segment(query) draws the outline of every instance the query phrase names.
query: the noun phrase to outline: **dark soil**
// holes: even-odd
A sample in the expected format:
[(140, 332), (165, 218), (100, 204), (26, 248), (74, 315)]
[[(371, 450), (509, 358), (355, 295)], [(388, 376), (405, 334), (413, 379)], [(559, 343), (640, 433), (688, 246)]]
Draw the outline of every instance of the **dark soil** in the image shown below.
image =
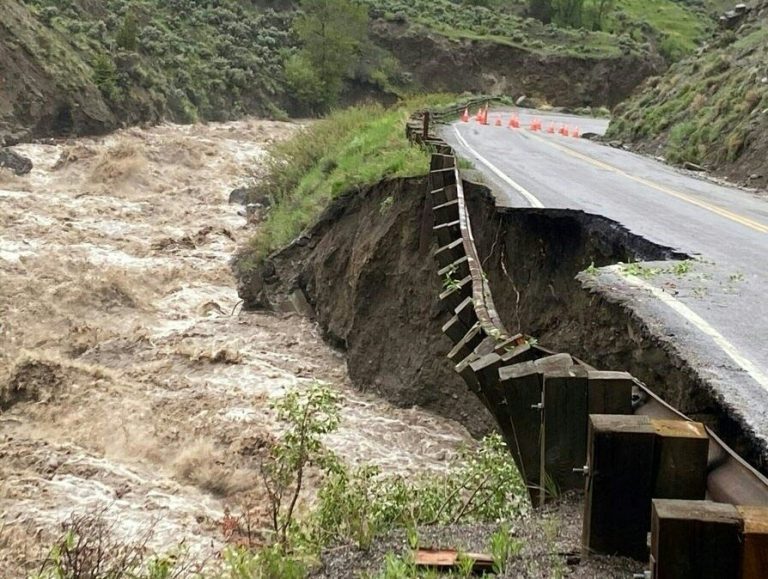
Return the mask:
[[(452, 346), (440, 329), (450, 316), (437, 298), (441, 287), (431, 255), (433, 251), (431, 208), (426, 205), (423, 179), (387, 182), (337, 199), (307, 235), (268, 259), (261, 269), (240, 279), (239, 291), (247, 307), (289, 307), (315, 314), (328, 339), (346, 352), (350, 375), (358, 388), (373, 391), (400, 406), (418, 405), (461, 422), (475, 435), (485, 434), (492, 426), (492, 418), (456, 374), (445, 356)], [(508, 331), (533, 335), (545, 348), (573, 354), (600, 369), (629, 371), (677, 409), (713, 428), (731, 447), (754, 464), (764, 463), (760, 447), (719, 402), (706, 380), (679, 355), (672, 344), (625, 306), (575, 278), (586, 269), (622, 262), (682, 259), (688, 257), (640, 238), (609, 219), (577, 211), (555, 210), (498, 209), (486, 187), (464, 182), (477, 245), (493, 294), (495, 305)], [(391, 195), (398, 200), (384, 211), (382, 202)]]
[(373, 22), (371, 30), (375, 42), (395, 54), (417, 83), (430, 92), (460, 93), (464, 92), (533, 97), (564, 107), (613, 106), (624, 100), (647, 78), (661, 73), (665, 67), (663, 60), (658, 56), (632, 54), (613, 57), (600, 57), (557, 55), (545, 55), (502, 43), (486, 41), (452, 39), (412, 27), (407, 22), (399, 23), (383, 21)]
[[(417, 405), (461, 422), (477, 437), (492, 429), (491, 417), (453, 369), (446, 356), (453, 345), (440, 329), (451, 316), (437, 297), (442, 289), (433, 258), (432, 211), (425, 199), (426, 180), (416, 178), (391, 181), (341, 197), (329, 206), (319, 221), (305, 236), (269, 258), (260, 270), (241, 277), (238, 290), (248, 308), (309, 307), (330, 341), (346, 353), (349, 373), (356, 386), (362, 390), (375, 392), (395, 404), (405, 407)], [(392, 196), (396, 203), (383, 203)]]

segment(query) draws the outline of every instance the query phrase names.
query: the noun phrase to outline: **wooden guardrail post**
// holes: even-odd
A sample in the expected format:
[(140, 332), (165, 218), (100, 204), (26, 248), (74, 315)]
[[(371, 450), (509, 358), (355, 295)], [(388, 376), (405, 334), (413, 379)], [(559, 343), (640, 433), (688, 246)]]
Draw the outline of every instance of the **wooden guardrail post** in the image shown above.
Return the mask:
[(768, 577), (768, 508), (751, 506), (736, 506), (742, 520), (741, 579), (763, 579)]
[(583, 542), (585, 551), (609, 555), (619, 555), (644, 560), (648, 557), (647, 537), (651, 521), (651, 502), (653, 498), (701, 500), (705, 494), (708, 439), (704, 425), (695, 422), (652, 419), (646, 416), (590, 415)]
[(741, 522), (736, 508), (732, 505), (703, 501), (653, 500), (651, 534), (651, 573), (653, 579), (739, 579)]

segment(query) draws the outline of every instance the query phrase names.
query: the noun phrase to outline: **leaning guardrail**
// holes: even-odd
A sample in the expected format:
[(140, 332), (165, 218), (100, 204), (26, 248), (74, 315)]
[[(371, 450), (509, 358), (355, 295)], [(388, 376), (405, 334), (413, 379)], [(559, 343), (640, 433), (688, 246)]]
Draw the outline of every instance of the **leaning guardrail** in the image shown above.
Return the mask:
[(626, 372), (601, 372), (566, 353), (558, 353), (539, 347), (528, 335), (510, 335), (500, 320), (476, 247), (462, 181), (455, 153), (448, 144), (430, 133), (430, 113), (413, 114), (405, 128), (409, 140), (432, 149), (427, 197), (433, 212), (438, 274), (448, 283), (440, 298), (454, 314), (442, 329), (455, 345), (447, 357), (492, 414), (525, 481), (533, 503), (540, 506), (560, 492), (573, 489), (585, 490), (583, 544), (585, 552), (649, 559), (648, 532), (652, 577), (768, 578), (768, 481), (702, 424), (688, 418), (655, 395), (650, 388)]

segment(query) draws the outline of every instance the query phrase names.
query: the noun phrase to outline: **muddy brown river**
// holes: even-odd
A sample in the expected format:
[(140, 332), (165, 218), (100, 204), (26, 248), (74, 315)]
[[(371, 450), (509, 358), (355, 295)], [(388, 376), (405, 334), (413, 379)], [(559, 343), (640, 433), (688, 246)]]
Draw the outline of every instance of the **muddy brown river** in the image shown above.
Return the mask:
[(209, 557), (225, 545), (220, 524), (227, 510), (264, 508), (257, 463), (259, 452), (278, 430), (268, 401), (319, 380), (342, 392), (342, 426), (325, 443), (350, 463), (375, 463), (387, 472), (407, 473), (444, 468), (459, 446), (471, 440), (464, 427), (418, 409), (400, 409), (351, 389), (343, 357), (323, 343), (318, 327), (300, 316), (242, 312), (229, 268), (230, 256), (255, 230), (247, 224), (241, 206), (227, 204), (230, 191), (258, 172), (268, 144), (298, 130), (295, 124), (249, 120), (234, 123), (130, 129), (102, 138), (14, 147), (34, 162), (34, 171), (22, 178), (0, 169), (0, 387), (24, 392), (0, 402), (0, 577), (20, 577), (36, 566), (70, 514), (102, 510), (126, 540), (152, 526), (152, 547), (165, 549), (182, 542), (198, 557)]

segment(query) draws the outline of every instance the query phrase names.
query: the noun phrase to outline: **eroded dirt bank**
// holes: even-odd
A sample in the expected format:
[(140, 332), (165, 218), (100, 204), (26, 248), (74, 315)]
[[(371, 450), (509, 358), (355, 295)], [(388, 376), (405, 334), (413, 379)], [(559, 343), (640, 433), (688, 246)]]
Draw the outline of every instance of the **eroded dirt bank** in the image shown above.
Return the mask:
[[(444, 283), (434, 275), (431, 211), (424, 198), (425, 181), (417, 179), (386, 183), (337, 200), (310, 234), (271, 258), (257, 277), (240, 281), (240, 292), (250, 306), (276, 305), (290, 297), (306, 296), (328, 338), (347, 351), (352, 380), (396, 402), (417, 403), (462, 422), (474, 433), (481, 433), (493, 423), (445, 358), (451, 344), (440, 330), (449, 315), (437, 297)], [(498, 310), (508, 330), (531, 334), (545, 347), (571, 353), (600, 368), (629, 371), (684, 413), (713, 427), (727, 442), (755, 464), (761, 464), (760, 452), (747, 431), (730, 417), (700, 375), (676, 352), (673, 336), (664, 336), (622, 303), (591, 286), (583, 271), (611, 264), (687, 258), (681, 254), (634, 235), (609, 219), (574, 211), (497, 209), (487, 188), (465, 182), (474, 234)]]
[(433, 260), (432, 211), (425, 198), (426, 179), (415, 178), (390, 181), (339, 198), (325, 212), (319, 221), (305, 236), (269, 258), (260, 270), (239, 280), (239, 291), (247, 307), (291, 308), (298, 295), (306, 298), (327, 338), (346, 352), (351, 380), (361, 389), (374, 392), (400, 406), (418, 405), (461, 422), (475, 435), (481, 435), (493, 428), (490, 415), (455, 372), (446, 356), (453, 345), (440, 329), (451, 316), (438, 298), (443, 282), (436, 274)]
[[(265, 144), (293, 133), (295, 125), (256, 121), (200, 126), (161, 126), (150, 130), (132, 129), (99, 139), (83, 139), (52, 145), (22, 145), (14, 150), (33, 159), (36, 168), (26, 178), (0, 172), (0, 577), (20, 577), (36, 566), (69, 513), (102, 509), (124, 539), (154, 525), (153, 547), (166, 548), (182, 541), (200, 557), (219, 552), (225, 539), (220, 525), (226, 509), (248, 509), (259, 515), (266, 507), (258, 480), (258, 464), (276, 426), (267, 402), (285, 391), (320, 379), (343, 391), (342, 425), (327, 443), (349, 462), (373, 462), (392, 472), (440, 468), (469, 435), (463, 427), (416, 409), (396, 409), (379, 399), (352, 390), (343, 357), (324, 343), (317, 326), (294, 314), (242, 312), (228, 262), (237, 245), (252, 233), (238, 207), (227, 203), (230, 190), (243, 182), (247, 170), (258, 168)], [(390, 339), (398, 339), (395, 324)]]

